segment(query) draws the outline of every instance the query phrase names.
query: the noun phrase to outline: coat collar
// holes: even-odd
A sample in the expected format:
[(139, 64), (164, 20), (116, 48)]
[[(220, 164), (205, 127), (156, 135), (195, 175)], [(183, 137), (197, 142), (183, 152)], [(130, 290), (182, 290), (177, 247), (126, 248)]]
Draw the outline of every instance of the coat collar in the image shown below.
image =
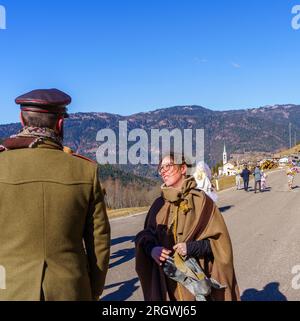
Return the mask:
[(182, 189), (171, 188), (173, 187), (167, 187), (164, 183), (161, 187), (162, 195), (165, 200), (170, 202), (173, 203), (180, 201), (186, 198), (186, 197), (192, 189), (196, 188), (197, 184), (194, 178), (195, 177), (190, 177), (186, 179), (185, 179), (181, 188)]
[(58, 143), (53, 141), (50, 139), (41, 138), (33, 137), (12, 137), (14, 138), (9, 138), (4, 141), (2, 145), (5, 149), (6, 150), (13, 150), (31, 148), (56, 149), (59, 150), (63, 150), (63, 146)]

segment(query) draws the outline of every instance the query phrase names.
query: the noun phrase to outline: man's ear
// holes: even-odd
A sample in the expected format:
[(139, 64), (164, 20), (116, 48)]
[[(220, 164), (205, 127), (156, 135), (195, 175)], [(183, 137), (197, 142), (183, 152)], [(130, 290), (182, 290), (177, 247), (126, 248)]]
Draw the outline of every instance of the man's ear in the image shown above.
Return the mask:
[(182, 175), (186, 175), (187, 173), (187, 165), (185, 164), (184, 163), (181, 167), (181, 173)]
[(59, 119), (57, 121), (56, 126), (56, 130), (60, 133), (62, 131), (64, 122), (64, 117), (59, 117)]
[(20, 117), (21, 125), (24, 127), (25, 126), (23, 117), (22, 110), (20, 113)]

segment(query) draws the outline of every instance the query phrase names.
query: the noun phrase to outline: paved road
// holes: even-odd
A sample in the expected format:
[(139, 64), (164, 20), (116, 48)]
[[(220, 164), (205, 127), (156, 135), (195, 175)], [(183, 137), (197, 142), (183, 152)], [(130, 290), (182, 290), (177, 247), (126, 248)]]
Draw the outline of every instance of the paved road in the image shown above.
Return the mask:
[[(233, 189), (219, 193), (218, 205), (221, 209), (229, 230), (232, 240), (234, 252), (236, 272), (243, 300), (300, 300), (300, 290), (293, 289), (292, 281), (296, 274), (292, 274), (292, 267), (300, 265), (300, 175), (296, 176), (295, 185), (299, 186), (292, 191), (288, 191), (285, 172), (279, 171), (269, 175), (268, 184), (271, 188), (267, 192), (254, 194), (253, 192), (237, 191)], [(107, 277), (105, 290), (102, 297), (103, 300), (121, 301), (128, 300), (132, 301), (143, 299), (138, 279), (134, 270), (134, 246), (133, 239), (137, 232), (142, 229), (145, 215), (138, 215), (111, 221), (112, 231), (112, 244), (110, 269)], [(298, 282), (300, 286), (300, 276)]]

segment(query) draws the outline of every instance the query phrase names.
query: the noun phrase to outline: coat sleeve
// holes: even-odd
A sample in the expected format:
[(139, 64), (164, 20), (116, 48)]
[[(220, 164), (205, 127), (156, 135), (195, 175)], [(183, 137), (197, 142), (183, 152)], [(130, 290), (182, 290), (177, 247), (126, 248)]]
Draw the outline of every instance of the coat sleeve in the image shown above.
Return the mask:
[(88, 260), (92, 294), (94, 299), (98, 300), (103, 291), (106, 276), (108, 268), (110, 252), (110, 226), (107, 214), (102, 190), (98, 174), (98, 168), (96, 168), (95, 173), (93, 188), (91, 195), (89, 210), (87, 217), (84, 235), (84, 239)]
[[(212, 206), (208, 206), (204, 208), (211, 208), (211, 217), (206, 230), (204, 233), (204, 238), (209, 238), (211, 247), (213, 254), (213, 262), (211, 270), (211, 277), (227, 287), (225, 291), (217, 290), (213, 290), (212, 294), (215, 300), (220, 300), (233, 301), (240, 300), (239, 288), (236, 279), (234, 267), (232, 245), (226, 224), (222, 215), (218, 208), (214, 203)], [(211, 203), (211, 201), (207, 199), (206, 203)]]
[(163, 285), (160, 282), (158, 266), (151, 257), (151, 248), (159, 245), (156, 235), (156, 223), (155, 219), (156, 215), (163, 205), (165, 201), (161, 198), (158, 198), (152, 205), (149, 211), (145, 221), (144, 229), (138, 233), (135, 239), (135, 269), (140, 280), (143, 293), (145, 301), (162, 300), (162, 294), (160, 288), (157, 284)]

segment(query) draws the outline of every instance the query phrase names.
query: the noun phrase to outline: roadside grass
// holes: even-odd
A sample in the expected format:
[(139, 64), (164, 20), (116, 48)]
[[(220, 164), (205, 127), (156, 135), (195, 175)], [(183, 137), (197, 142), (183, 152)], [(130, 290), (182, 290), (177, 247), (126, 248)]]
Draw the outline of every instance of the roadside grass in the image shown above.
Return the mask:
[[(235, 186), (235, 176), (225, 176), (218, 179), (219, 186), (219, 190), (217, 191), (221, 191)], [(214, 179), (213, 182), (214, 186), (216, 186), (216, 182)]]
[(123, 217), (140, 213), (147, 212), (149, 212), (148, 211), (150, 207), (135, 207), (131, 208), (113, 209), (107, 209), (108, 216), (110, 219), (113, 218)]

